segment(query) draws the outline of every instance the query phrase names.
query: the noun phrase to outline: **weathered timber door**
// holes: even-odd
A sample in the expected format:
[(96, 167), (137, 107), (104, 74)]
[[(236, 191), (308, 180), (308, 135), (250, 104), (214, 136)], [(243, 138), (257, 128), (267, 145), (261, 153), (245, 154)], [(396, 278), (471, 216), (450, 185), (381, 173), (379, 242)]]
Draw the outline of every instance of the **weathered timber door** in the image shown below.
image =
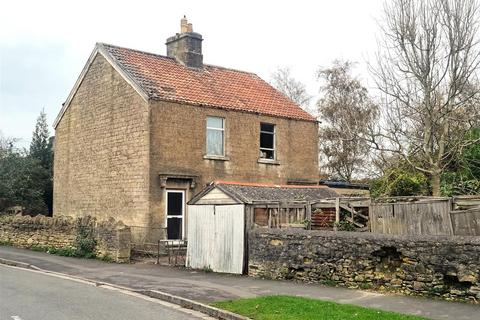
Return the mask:
[(216, 272), (242, 274), (243, 270), (245, 253), (244, 248), (245, 220), (243, 203), (233, 205), (189, 205), (188, 241), (187, 254), (187, 266), (198, 269), (210, 269)]

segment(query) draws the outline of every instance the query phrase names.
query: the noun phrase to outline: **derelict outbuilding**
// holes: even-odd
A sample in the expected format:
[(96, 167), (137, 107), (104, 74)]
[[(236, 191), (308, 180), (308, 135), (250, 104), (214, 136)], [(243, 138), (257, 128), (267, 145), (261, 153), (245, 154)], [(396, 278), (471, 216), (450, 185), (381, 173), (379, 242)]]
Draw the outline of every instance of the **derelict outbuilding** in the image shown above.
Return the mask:
[(241, 274), (246, 272), (247, 255), (248, 251), (247, 234), (248, 230), (257, 227), (301, 227), (308, 215), (308, 202), (337, 197), (337, 193), (328, 187), (322, 186), (273, 185), (250, 183), (220, 182), (213, 182), (188, 202), (189, 221), (188, 228), (187, 266), (196, 269), (206, 269), (218, 272)]

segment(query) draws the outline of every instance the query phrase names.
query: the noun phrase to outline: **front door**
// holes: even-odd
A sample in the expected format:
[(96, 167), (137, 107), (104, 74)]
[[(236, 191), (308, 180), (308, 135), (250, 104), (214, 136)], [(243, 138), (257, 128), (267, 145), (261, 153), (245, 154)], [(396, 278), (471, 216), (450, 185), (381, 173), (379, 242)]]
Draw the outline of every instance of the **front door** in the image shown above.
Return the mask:
[(184, 227), (184, 213), (185, 207), (184, 203), (185, 193), (184, 191), (176, 190), (167, 190), (166, 212), (167, 224), (167, 236), (169, 240), (174, 240), (183, 239), (184, 235), (183, 233)]

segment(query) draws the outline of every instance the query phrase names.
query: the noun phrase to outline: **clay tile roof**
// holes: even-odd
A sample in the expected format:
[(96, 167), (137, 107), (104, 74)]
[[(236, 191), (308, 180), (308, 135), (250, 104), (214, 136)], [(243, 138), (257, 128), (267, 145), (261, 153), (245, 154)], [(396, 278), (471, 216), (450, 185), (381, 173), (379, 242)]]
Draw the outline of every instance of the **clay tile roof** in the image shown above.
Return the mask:
[(173, 101), (183, 103), (261, 114), (308, 121), (316, 121), (312, 116), (255, 74), (206, 64), (203, 69), (194, 69), (186, 67), (172, 58), (125, 48), (104, 44), (100, 44), (118, 64), (147, 94), (151, 99)]

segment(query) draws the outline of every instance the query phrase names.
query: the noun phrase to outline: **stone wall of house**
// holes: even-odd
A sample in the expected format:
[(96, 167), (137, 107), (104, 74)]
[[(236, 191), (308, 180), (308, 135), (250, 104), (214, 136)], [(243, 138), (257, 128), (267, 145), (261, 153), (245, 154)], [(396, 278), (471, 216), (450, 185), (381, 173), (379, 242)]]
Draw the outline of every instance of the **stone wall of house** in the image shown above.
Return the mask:
[(315, 283), (334, 284), (354, 288), (366, 289), (370, 288), (409, 294), (436, 296), (446, 299), (466, 300), (478, 303), (480, 299), (480, 237), (401, 236), (351, 232), (314, 231), (300, 230), (268, 230), (256, 229), (249, 233), (249, 276), (277, 279), (289, 279)]
[[(54, 183), (54, 216), (65, 215), (76, 217), (91, 215), (101, 219), (112, 217), (119, 219), (129, 226), (150, 227), (165, 227), (165, 188), (161, 187), (159, 174), (198, 175), (194, 186), (184, 179), (169, 179), (166, 188), (186, 190), (186, 201), (205, 187), (206, 183), (215, 180), (228, 180), (282, 184), (292, 180), (318, 181), (318, 162), (317, 123), (263, 115), (162, 101), (145, 102), (141, 97), (108, 62), (104, 57), (98, 54), (94, 59), (70, 104), (56, 128), (55, 135)], [(222, 159), (205, 159), (206, 121), (207, 116), (216, 116), (225, 118), (225, 143), (226, 157)], [(260, 122), (276, 124), (276, 148), (277, 162), (268, 164), (259, 161)]]
[(53, 210), (54, 216), (65, 215), (76, 217), (91, 215), (101, 219), (112, 217), (121, 220), (126, 224), (144, 226), (149, 224), (149, 106), (141, 97), (106, 60), (102, 55), (97, 54), (69, 106), (56, 128), (55, 134), (54, 181), (54, 197)]
[[(224, 110), (202, 106), (186, 105), (172, 102), (154, 101), (151, 106), (151, 135), (150, 139), (151, 179), (151, 211), (154, 215), (154, 220), (161, 224), (166, 220), (163, 214), (165, 206), (164, 199), (164, 189), (160, 187), (158, 175), (164, 173), (174, 173), (198, 176), (195, 188), (191, 189), (188, 183), (177, 181), (168, 182), (167, 188), (185, 189), (187, 200), (204, 188), (208, 182), (215, 180), (285, 184), (291, 180), (308, 180), (312, 182), (318, 181), (318, 164), (317, 123), (269, 116), (245, 112)], [(225, 118), (225, 159), (206, 158), (206, 123), (208, 115)], [(259, 162), (260, 128), (261, 122), (275, 124), (275, 142), (277, 162), (271, 164)]]
[(34, 217), (17, 215), (15, 216), (6, 216), (0, 217), (0, 244), (6, 244), (22, 248), (45, 247), (52, 247), (59, 249), (75, 248), (76, 244), (75, 240), (81, 228), (91, 234), (96, 243), (95, 253), (99, 258), (108, 257), (117, 262), (128, 262), (130, 259), (130, 228), (121, 223), (111, 219), (104, 221), (99, 221), (90, 217), (77, 218), (61, 216), (55, 217), (36, 216)]

